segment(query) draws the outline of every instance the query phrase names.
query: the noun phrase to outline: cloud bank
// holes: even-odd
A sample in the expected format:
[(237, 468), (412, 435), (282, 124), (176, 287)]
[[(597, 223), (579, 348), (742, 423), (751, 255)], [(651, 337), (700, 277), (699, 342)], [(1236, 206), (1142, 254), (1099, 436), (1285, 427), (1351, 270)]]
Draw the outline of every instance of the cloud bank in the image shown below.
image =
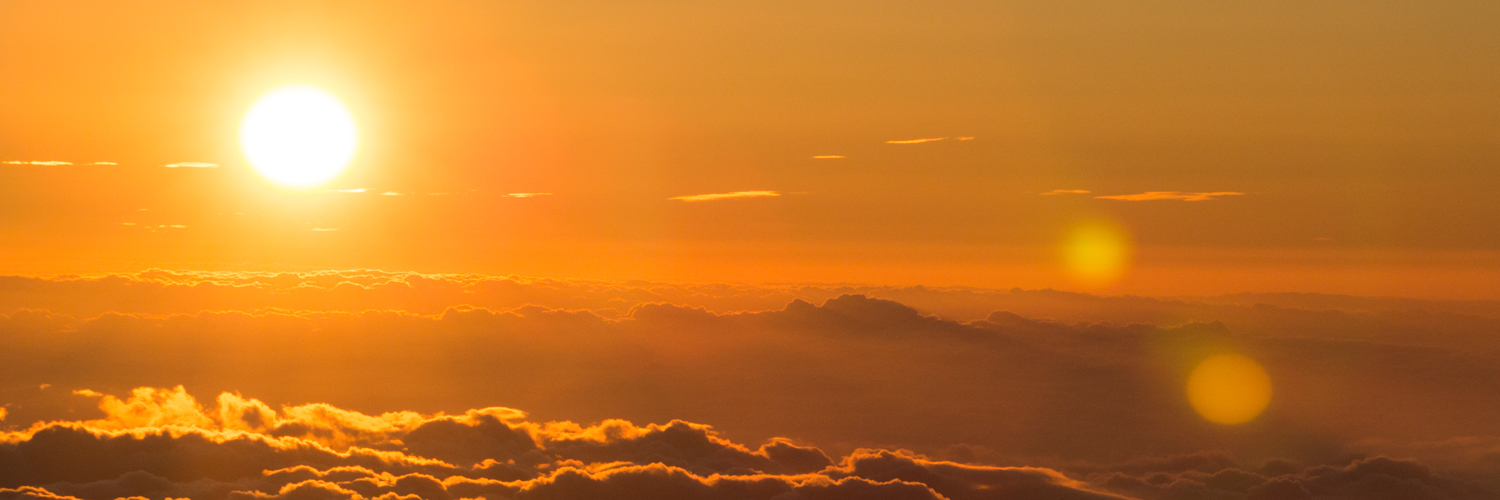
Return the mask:
[[(0, 433), (0, 497), (373, 498), (384, 495), (582, 498), (629, 497), (646, 488), (697, 498), (1113, 498), (1173, 499), (1348, 498), (1493, 498), (1500, 489), (1500, 339), (1500, 309), (1492, 302), (1448, 302), (1290, 294), (1255, 294), (1171, 300), (1029, 291), (796, 285), (772, 286), (582, 281), (361, 271), (302, 273), (202, 273), (153, 271), (106, 277), (0, 278)], [(1274, 387), (1271, 406), (1251, 423), (1229, 427), (1208, 423), (1187, 403), (1183, 384), (1197, 362), (1223, 352), (1248, 356), (1264, 366)]]

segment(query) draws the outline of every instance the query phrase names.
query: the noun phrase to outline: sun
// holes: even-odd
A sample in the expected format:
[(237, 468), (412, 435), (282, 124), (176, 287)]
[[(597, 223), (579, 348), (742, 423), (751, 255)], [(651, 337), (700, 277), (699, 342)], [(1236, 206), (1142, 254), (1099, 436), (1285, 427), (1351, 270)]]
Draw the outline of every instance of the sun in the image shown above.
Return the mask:
[(241, 124), (240, 143), (247, 158), (256, 171), (273, 182), (287, 187), (302, 188), (323, 184), (341, 174), (354, 156), (358, 140), (354, 119), (345, 106), (333, 95), (316, 87), (298, 85), (278, 88), (269, 92), (257, 100), (246, 113)]

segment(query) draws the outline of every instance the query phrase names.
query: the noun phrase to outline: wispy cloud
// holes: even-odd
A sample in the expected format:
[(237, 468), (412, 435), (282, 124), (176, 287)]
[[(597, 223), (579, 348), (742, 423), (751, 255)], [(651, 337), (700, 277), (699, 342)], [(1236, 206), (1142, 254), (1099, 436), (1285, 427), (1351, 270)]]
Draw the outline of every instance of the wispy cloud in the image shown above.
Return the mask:
[(1205, 201), (1224, 196), (1238, 196), (1246, 194), (1241, 192), (1188, 192), (1166, 191), (1158, 192), (1154, 191), (1137, 194), (1122, 195), (1098, 196), (1094, 198), (1125, 201), (1153, 201), (1160, 200)]
[(888, 144), (915, 144), (931, 142), (942, 141), (948, 139), (947, 137), (939, 137), (937, 138), (926, 138), (903, 140), (889, 140), (885, 142)]
[(118, 165), (118, 163), (114, 162), (98, 161), (100, 162), (92, 162), (88, 165), (112, 166)]
[(846, 156), (838, 155), (819, 155), (811, 157), (814, 159), (844, 159)]
[(140, 224), (129, 222), (123, 222), (121, 225), (153, 231), (160, 231), (178, 229), (184, 229), (188, 226), (179, 224), (167, 225)]
[(976, 137), (968, 136), (962, 136), (954, 138), (959, 141), (965, 141), (974, 140), (975, 138)]
[(12, 160), (10, 161), (4, 161), (0, 163), (14, 165), (28, 165), (51, 166), (58, 166), (73, 165), (73, 163), (64, 161), (24, 161)]
[(736, 191), (738, 192), (677, 196), (667, 199), (672, 200), (690, 202), (696, 202), (743, 198), (766, 197), (777, 197), (782, 195), (775, 191)]
[(528, 198), (542, 196), (550, 196), (554, 194), (552, 193), (536, 192), (538, 193), (510, 193), (504, 196), (516, 198)]
[(324, 228), (317, 227), (310, 229), (310, 231), (317, 232), (326, 232), (339, 231), (339, 228)]
[(381, 193), (382, 196), (401, 196), (404, 194), (397, 192), (392, 191), (389, 191)]
[(182, 162), (164, 165), (167, 168), (219, 168), (218, 164), (199, 162)]
[(1061, 189), (1057, 189), (1048, 192), (1040, 193), (1042, 196), (1046, 196), (1068, 194), (1090, 194), (1092, 191), (1084, 190), (1075, 190)]

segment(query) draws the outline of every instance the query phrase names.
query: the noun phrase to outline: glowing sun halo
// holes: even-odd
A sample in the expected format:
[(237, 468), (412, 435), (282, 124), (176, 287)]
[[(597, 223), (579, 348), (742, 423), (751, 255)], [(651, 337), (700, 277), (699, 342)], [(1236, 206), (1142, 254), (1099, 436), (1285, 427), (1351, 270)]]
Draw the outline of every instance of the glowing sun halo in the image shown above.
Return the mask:
[(344, 170), (353, 156), (357, 143), (357, 132), (352, 115), (336, 97), (318, 88), (306, 86), (289, 86), (276, 89), (264, 95), (250, 107), (241, 124), (240, 137), (241, 147), (251, 164), (261, 175), (278, 184), (290, 187), (311, 187), (331, 180)]

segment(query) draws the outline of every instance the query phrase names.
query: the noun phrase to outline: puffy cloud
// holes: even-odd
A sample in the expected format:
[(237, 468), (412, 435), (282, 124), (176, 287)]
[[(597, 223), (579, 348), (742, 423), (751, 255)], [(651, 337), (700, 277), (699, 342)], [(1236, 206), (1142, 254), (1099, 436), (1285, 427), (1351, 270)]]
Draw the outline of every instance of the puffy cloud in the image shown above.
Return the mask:
[(1096, 196), (1097, 199), (1103, 199), (1125, 201), (1143, 201), (1176, 200), (1192, 202), (1199, 201), (1206, 201), (1225, 196), (1240, 196), (1246, 194), (1241, 192), (1189, 192), (1167, 191), (1150, 191), (1145, 193), (1125, 195)]
[[(261, 402), (226, 393), (218, 397), (218, 412), (206, 411), (181, 389), (136, 388), (125, 402), (106, 395), (100, 406), (108, 418), (93, 421), (40, 423), (27, 430), (7, 433), (0, 445), (0, 498), (44, 498), (66, 496), (86, 499), (130, 497), (255, 498), (458, 498), (492, 494), (516, 498), (895, 498), (948, 499), (1013, 498), (1115, 499), (1056, 471), (1033, 468), (1006, 468), (933, 461), (904, 451), (859, 450), (835, 465), (819, 450), (774, 439), (754, 451), (720, 437), (707, 426), (685, 422), (640, 426), (615, 419), (588, 426), (568, 422), (528, 423), (521, 412), (505, 409), (470, 410), (462, 415), (400, 413), (371, 416), (320, 404), (274, 410)], [(310, 427), (342, 434), (353, 428), (367, 433), (359, 441), (369, 447), (338, 443), (328, 432), (312, 432)], [(307, 426), (297, 438), (280, 431), (293, 426)], [(437, 460), (441, 456), (465, 458), (459, 461)]]
[(667, 199), (672, 200), (688, 202), (714, 201), (719, 200), (745, 198), (768, 197), (778, 197), (782, 195), (775, 191), (735, 191), (737, 192), (678, 196)]

